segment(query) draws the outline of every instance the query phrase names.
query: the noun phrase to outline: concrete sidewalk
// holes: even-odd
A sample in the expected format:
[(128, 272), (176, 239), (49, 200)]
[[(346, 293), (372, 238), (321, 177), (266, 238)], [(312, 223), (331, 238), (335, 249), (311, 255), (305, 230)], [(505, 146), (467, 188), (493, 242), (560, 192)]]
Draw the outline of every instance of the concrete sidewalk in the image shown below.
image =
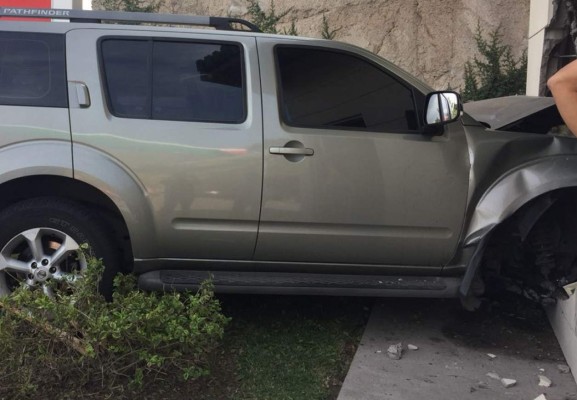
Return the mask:
[[(571, 374), (559, 372), (558, 365), (566, 362), (543, 311), (538, 308), (520, 311), (510, 304), (493, 307), (492, 311), (469, 313), (461, 309), (459, 301), (419, 299), (383, 299), (376, 301), (361, 342), (340, 392), (338, 400), (369, 400), (386, 399), (405, 400), (492, 399), (522, 399), (533, 400), (543, 393), (547, 400), (577, 400), (577, 386)], [(402, 360), (392, 360), (387, 355), (388, 347), (402, 341), (404, 348)], [(506, 389), (499, 380), (487, 376), (491, 371), (501, 377), (517, 380), (517, 385)], [(548, 388), (539, 386), (539, 374), (547, 377), (554, 383)], [(420, 349), (412, 351), (405, 349), (408, 344), (416, 345)], [(489, 358), (488, 353), (495, 354), (496, 358)]]

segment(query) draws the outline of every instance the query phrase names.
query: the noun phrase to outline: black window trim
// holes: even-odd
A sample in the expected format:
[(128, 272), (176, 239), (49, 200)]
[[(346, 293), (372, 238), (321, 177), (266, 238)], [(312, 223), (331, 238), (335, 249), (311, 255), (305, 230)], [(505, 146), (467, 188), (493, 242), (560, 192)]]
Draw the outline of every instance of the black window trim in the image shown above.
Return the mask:
[[(214, 124), (237, 125), (245, 123), (248, 119), (247, 78), (247, 73), (244, 43), (227, 40), (219, 40), (155, 36), (107, 35), (99, 38), (97, 42), (99, 70), (102, 81), (102, 85), (106, 102), (106, 106), (110, 114), (118, 118), (157, 121), (166, 121), (186, 123), (209, 123)], [(143, 41), (150, 42), (151, 46), (154, 42), (191, 43), (222, 45), (234, 45), (240, 49), (241, 67), (241, 73), (243, 96), (243, 115), (241, 119), (234, 121), (191, 120), (181, 120), (150, 118), (129, 117), (116, 114), (111, 105), (112, 104), (108, 87), (108, 81), (104, 64), (102, 49), (102, 42), (107, 40), (120, 40)], [(152, 56), (149, 62), (152, 63)], [(153, 95), (151, 87), (151, 96)], [(152, 112), (148, 113), (152, 116)]]
[[(402, 134), (423, 134), (423, 127), (421, 119), (418, 114), (420, 109), (416, 103), (416, 97), (415, 88), (397, 76), (373, 61), (354, 52), (346, 50), (315, 45), (299, 44), (278, 44), (273, 47), (275, 68), (277, 92), (277, 102), (280, 121), (287, 126), (297, 128), (324, 130), (330, 130), (351, 131), (381, 134), (385, 133)], [(339, 54), (348, 55), (370, 64), (396, 81), (410, 91), (416, 116), (417, 130), (409, 130), (389, 131), (385, 132), (351, 127), (327, 127), (311, 126), (300, 124), (289, 123), (286, 117), (286, 113), (282, 83), (280, 79), (280, 69), (277, 52), (279, 48), (300, 48), (327, 51)]]

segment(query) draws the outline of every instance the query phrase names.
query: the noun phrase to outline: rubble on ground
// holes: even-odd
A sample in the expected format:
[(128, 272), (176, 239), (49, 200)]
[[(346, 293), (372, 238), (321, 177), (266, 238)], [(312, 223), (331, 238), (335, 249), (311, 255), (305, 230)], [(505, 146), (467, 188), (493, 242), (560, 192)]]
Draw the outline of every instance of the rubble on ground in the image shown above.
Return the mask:
[(400, 360), (402, 357), (402, 343), (397, 343), (397, 344), (389, 346), (388, 351), (387, 349), (387, 354), (391, 359), (396, 360)]
[(502, 377), (501, 382), (505, 388), (509, 388), (515, 386), (517, 382), (515, 379), (503, 378)]
[(552, 385), (552, 381), (547, 377), (543, 375), (539, 375), (539, 386), (544, 387), (549, 387)]
[(485, 375), (491, 378), (496, 380), (500, 380), (501, 378), (498, 374), (493, 372), (490, 372)]
[(567, 374), (571, 372), (571, 369), (568, 365), (564, 364), (558, 364), (557, 367), (560, 373)]

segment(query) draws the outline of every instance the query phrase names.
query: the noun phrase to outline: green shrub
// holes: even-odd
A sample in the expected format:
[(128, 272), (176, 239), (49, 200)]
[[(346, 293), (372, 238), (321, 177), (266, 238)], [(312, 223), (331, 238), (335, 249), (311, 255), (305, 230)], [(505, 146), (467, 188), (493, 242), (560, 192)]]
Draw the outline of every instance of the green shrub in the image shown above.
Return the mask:
[(180, 379), (193, 379), (207, 373), (202, 362), (222, 336), (228, 319), (220, 313), (220, 303), (214, 299), (210, 284), (204, 284), (198, 293), (149, 293), (136, 290), (136, 278), (132, 275), (120, 275), (115, 280), (115, 291), (112, 302), (107, 302), (97, 292), (98, 281), (103, 268), (99, 262), (92, 260), (82, 278), (70, 283), (70, 290), (61, 291), (53, 298), (46, 297), (40, 290), (18, 289), (10, 296), (0, 300), (0, 352), (3, 361), (0, 366), (0, 398), (50, 397), (49, 393), (65, 393), (76, 396), (88, 395), (91, 391), (112, 396), (126, 389), (126, 384), (136, 391), (154, 381), (176, 376)]
[(330, 40), (334, 40), (338, 31), (342, 29), (342, 27), (340, 27), (336, 29), (331, 29), (328, 20), (324, 14), (323, 13), (323, 17), (321, 27), (321, 37), (324, 39)]
[(473, 61), (466, 61), (464, 76), (465, 86), (462, 93), (464, 101), (472, 101), (511, 95), (525, 94), (527, 63), (527, 56), (525, 51), (517, 60), (512, 55), (511, 47), (503, 43), (500, 26), (490, 33), (486, 40), (481, 30), (480, 24), (478, 24), (475, 36), (476, 45), (481, 58), (475, 56)]
[(247, 11), (251, 20), (262, 32), (275, 34), (279, 33), (278, 30), (277, 25), (291, 10), (291, 8), (277, 15), (274, 0), (270, 1), (269, 11), (265, 12), (260, 5), (258, 0), (248, 0), (248, 7)]

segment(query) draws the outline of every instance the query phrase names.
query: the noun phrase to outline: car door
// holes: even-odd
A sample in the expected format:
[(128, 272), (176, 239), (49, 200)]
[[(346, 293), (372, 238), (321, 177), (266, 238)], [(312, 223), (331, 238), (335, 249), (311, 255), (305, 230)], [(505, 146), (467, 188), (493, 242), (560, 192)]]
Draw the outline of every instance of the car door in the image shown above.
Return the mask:
[[(91, 154), (102, 154), (101, 169), (110, 162), (134, 178), (140, 187), (153, 220), (151, 239), (134, 250), (136, 258), (206, 259), (250, 259), (254, 251), (260, 207), (262, 180), (262, 132), (260, 87), (255, 39), (248, 36), (241, 37), (215, 33), (171, 33), (162, 31), (81, 29), (69, 32), (67, 38), (69, 84), (78, 90), (80, 101), (70, 112), (72, 130), (75, 177), (91, 184), (107, 188)], [(130, 199), (121, 199), (126, 202), (127, 213), (132, 213)]]
[(261, 260), (301, 262), (424, 266), (438, 268), (450, 260), (457, 246), (465, 212), (470, 164), (465, 136), (460, 123), (450, 124), (441, 135), (424, 134), (422, 124), (425, 95), (391, 72), (383, 60), (358, 54), (358, 49), (334, 42), (299, 42), (257, 38), (262, 70), (277, 72), (262, 75), (264, 128), (264, 176), (261, 220), (255, 258)]

